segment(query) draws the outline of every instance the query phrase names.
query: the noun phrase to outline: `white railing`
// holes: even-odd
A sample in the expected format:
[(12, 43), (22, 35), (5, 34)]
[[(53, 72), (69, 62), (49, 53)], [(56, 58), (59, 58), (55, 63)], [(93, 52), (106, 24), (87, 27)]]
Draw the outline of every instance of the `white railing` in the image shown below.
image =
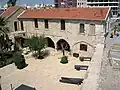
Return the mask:
[(14, 31), (16, 32), (11, 32), (10, 34), (11, 36), (15, 36), (26, 37), (22, 34), (26, 34), (26, 31)]
[(22, 34), (27, 32), (25, 31), (14, 31), (16, 32), (11, 32), (11, 34)]

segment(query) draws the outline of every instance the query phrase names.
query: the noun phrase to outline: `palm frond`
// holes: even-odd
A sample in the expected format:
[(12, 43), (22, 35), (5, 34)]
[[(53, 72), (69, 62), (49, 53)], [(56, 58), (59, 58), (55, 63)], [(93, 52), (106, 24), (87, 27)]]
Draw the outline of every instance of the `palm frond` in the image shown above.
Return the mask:
[(120, 31), (120, 26), (116, 25), (111, 29), (113, 30)]
[(5, 34), (9, 33), (9, 28), (6, 26), (8, 21), (4, 18), (6, 17), (0, 17), (0, 35), (4, 35), (2, 34), (7, 35)]
[(8, 21), (4, 18), (6, 17), (0, 17), (0, 26), (6, 26), (6, 25)]

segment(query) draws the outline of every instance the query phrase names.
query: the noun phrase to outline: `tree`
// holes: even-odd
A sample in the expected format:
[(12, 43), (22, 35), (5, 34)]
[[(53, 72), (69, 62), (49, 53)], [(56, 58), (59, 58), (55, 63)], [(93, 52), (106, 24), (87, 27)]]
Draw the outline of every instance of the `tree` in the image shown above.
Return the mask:
[(14, 62), (18, 69), (23, 69), (26, 65), (26, 64), (25, 60), (24, 55), (21, 54), (21, 52), (17, 52), (15, 53), (14, 54)]
[(8, 50), (9, 44), (9, 39), (8, 35), (9, 29), (6, 25), (7, 25), (7, 22), (4, 17), (0, 17), (0, 52), (1, 60), (3, 60), (4, 62), (5, 59), (3, 54), (6, 49)]
[(9, 31), (9, 28), (6, 26), (8, 21), (4, 18), (6, 17), (0, 17), (0, 36), (3, 35), (5, 35), (6, 36)]
[(64, 41), (62, 44), (61, 42), (62, 53), (63, 51), (63, 56), (65, 56), (65, 51), (68, 47), (68, 46)]
[(69, 48), (68, 47), (67, 43), (63, 42), (62, 41), (61, 46), (63, 54), (62, 58), (61, 56), (61, 61), (60, 62), (64, 64), (68, 63), (68, 58), (69, 57), (65, 56), (65, 50)]
[(120, 30), (120, 26), (118, 25), (116, 25), (113, 27), (114, 33), (117, 31), (119, 32)]
[(41, 37), (36, 36), (32, 36), (32, 37), (25, 41), (26, 46), (28, 46), (30, 50), (37, 52), (36, 51), (38, 52), (38, 58), (41, 58), (42, 57), (41, 53), (42, 49), (44, 49), (46, 47), (47, 43), (45, 38), (43, 37), (45, 36), (39, 36)]
[(7, 3), (8, 7), (15, 6), (16, 5), (16, 1), (18, 0), (9, 0)]

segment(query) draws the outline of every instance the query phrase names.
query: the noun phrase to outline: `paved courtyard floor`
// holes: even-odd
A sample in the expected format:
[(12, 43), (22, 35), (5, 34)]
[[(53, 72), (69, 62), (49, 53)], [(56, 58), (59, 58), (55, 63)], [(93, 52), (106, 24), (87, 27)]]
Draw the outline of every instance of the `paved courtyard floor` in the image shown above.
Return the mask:
[(77, 59), (73, 57), (69, 56), (68, 60), (69, 60), (68, 64), (61, 64), (60, 62), (60, 58), (62, 55), (63, 54), (59, 52), (51, 55), (42, 60), (38, 60), (33, 58), (34, 57), (26, 57), (26, 61), (28, 65), (27, 67), (21, 70), (16, 69), (16, 67), (12, 64), (3, 68), (0, 69), (0, 76), (2, 76), (1, 84), (2, 86), (2, 90), (12, 90), (10, 89), (10, 85), (11, 83), (14, 89), (22, 84), (28, 85), (29, 86), (37, 88), (35, 89), (38, 90), (80, 90), (80, 86), (71, 84), (61, 83), (60, 84), (59, 80), (61, 76), (76, 77), (81, 78), (85, 78), (86, 74), (86, 71), (77, 71), (74, 69), (74, 65), (88, 65), (91, 63), (88, 61), (84, 62), (80, 62), (79, 59)]

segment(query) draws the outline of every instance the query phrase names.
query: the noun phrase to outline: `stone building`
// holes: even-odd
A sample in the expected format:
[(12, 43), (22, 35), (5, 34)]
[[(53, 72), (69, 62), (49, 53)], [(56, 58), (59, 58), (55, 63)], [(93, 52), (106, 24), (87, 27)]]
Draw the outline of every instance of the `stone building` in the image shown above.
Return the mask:
[(97, 7), (98, 8), (103, 7), (103, 8), (107, 7), (111, 7), (111, 13), (112, 17), (117, 17), (118, 15), (120, 4), (120, 0), (77, 0), (77, 7)]
[(63, 45), (68, 47), (66, 47), (66, 50), (70, 50), (74, 53), (82, 53), (80, 52), (87, 53), (91, 53), (94, 49), (96, 44), (99, 43), (104, 43), (104, 35), (109, 29), (110, 12), (110, 8), (57, 8), (53, 9), (49, 9), (31, 10), (27, 10), (23, 13), (18, 16), (19, 22), (22, 22), (21, 29), (25, 31), (26, 32), (25, 37), (27, 37), (27, 38), (33, 35), (44, 35), (48, 41), (48, 46), (51, 47), (52, 47), (58, 50), (61, 49), (61, 44), (65, 44)]
[(17, 31), (16, 24), (18, 27), (18, 21), (17, 16), (22, 13), (25, 9), (23, 7), (17, 6), (13, 6), (15, 7), (10, 7), (3, 12), (0, 16), (5, 17), (5, 18), (8, 22), (8, 25), (7, 25), (9, 28), (11, 33), (12, 32)]
[(55, 7), (57, 8), (61, 8), (62, 6), (62, 8), (75, 7), (77, 6), (77, 0), (54, 0)]
[(61, 7), (65, 7), (63, 8), (68, 7), (81, 7), (79, 8), (83, 7), (81, 8), (88, 7), (92, 7), (90, 8), (94, 7), (99, 8), (104, 8), (111, 7), (111, 13), (112, 17), (116, 17), (115, 18), (118, 16), (120, 5), (120, 0), (54, 0), (54, 3), (56, 7), (60, 8)]
[[(22, 32), (17, 32), (20, 31), (19, 25), (19, 21), (17, 17), (19, 15), (25, 10), (23, 7), (19, 6), (12, 6), (14, 7), (10, 7), (5, 10), (0, 16), (5, 17), (6, 20), (8, 21), (7, 26), (8, 27), (10, 31), (9, 35), (10, 39), (12, 39), (13, 42), (15, 42), (17, 38), (15, 37), (19, 36), (17, 35), (22, 33), (23, 34)], [(19, 37), (18, 40), (20, 39)], [(21, 39), (22, 41), (22, 38)]]

